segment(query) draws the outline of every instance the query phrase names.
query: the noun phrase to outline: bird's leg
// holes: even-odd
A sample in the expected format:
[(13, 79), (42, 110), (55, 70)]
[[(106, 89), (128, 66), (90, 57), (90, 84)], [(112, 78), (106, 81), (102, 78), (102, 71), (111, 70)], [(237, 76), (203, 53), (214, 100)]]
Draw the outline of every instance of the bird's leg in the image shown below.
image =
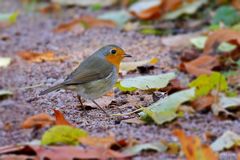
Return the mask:
[(108, 113), (99, 105), (95, 102), (97, 101), (92, 100), (93, 103), (100, 109), (109, 117), (110, 117)]
[(83, 114), (87, 113), (86, 110), (85, 106), (84, 106), (82, 101), (81, 96), (77, 95), (77, 97), (81, 106), (82, 109), (83, 107)]
[(81, 98), (81, 96), (77, 95), (77, 97), (82, 108), (83, 106), (84, 108)]

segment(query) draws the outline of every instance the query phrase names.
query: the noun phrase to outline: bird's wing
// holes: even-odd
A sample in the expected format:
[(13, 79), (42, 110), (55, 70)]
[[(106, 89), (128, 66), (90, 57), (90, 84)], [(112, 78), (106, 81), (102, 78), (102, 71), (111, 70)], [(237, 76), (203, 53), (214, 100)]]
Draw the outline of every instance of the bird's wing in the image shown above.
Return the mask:
[(82, 63), (81, 63), (79, 67), (72, 72), (63, 83), (66, 85), (82, 84), (85, 83), (97, 80), (102, 79), (106, 77), (110, 74), (112, 73), (113, 69), (114, 66), (108, 62), (101, 58), (97, 57), (89, 57), (89, 58)]

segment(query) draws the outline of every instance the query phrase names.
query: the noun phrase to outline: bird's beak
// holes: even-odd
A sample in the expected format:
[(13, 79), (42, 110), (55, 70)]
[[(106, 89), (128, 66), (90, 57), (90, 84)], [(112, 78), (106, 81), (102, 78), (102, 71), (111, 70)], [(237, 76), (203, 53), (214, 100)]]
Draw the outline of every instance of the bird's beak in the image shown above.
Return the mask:
[(132, 56), (128, 54), (124, 54), (124, 57), (132, 57)]

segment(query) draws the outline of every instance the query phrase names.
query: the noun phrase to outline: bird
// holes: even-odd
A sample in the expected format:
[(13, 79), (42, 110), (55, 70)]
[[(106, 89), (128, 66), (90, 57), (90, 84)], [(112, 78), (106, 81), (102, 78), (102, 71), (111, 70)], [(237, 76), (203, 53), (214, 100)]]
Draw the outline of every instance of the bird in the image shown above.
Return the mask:
[(104, 46), (96, 51), (91, 55), (84, 60), (73, 72), (69, 74), (65, 80), (61, 83), (51, 87), (45, 90), (40, 92), (40, 96), (59, 89), (71, 90), (77, 92), (77, 96), (81, 106), (83, 106), (82, 102), (81, 97), (85, 99), (90, 100), (100, 109), (106, 114), (108, 115), (106, 111), (99, 105), (97, 103), (95, 100), (99, 98), (111, 90), (114, 86), (118, 79), (119, 67), (122, 60), (126, 57), (133, 57), (130, 55), (125, 53), (123, 49), (118, 46), (113, 44), (108, 45)]

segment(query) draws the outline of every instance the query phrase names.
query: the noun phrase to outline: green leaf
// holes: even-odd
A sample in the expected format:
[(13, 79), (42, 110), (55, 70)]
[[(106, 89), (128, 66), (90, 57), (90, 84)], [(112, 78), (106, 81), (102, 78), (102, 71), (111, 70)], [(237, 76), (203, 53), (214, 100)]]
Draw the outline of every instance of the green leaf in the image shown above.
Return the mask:
[(123, 153), (127, 155), (136, 155), (142, 152), (142, 151), (151, 150), (159, 152), (163, 152), (167, 150), (167, 146), (166, 146), (163, 144), (159, 142), (155, 142), (153, 143), (148, 143), (135, 145), (131, 147), (129, 147), (123, 150)]
[(231, 149), (233, 147), (240, 146), (240, 136), (237, 134), (231, 131), (227, 131), (223, 133), (223, 135), (218, 138), (211, 144), (211, 148), (215, 151), (223, 151), (225, 149)]
[(228, 86), (227, 82), (225, 78), (221, 73), (217, 72), (214, 72), (210, 75), (201, 75), (197, 77), (198, 78), (194, 80), (188, 85), (191, 87), (195, 87), (196, 89), (196, 96), (198, 97), (208, 95), (209, 92), (215, 89), (219, 91), (227, 91), (228, 87)]
[(142, 76), (131, 78), (127, 78), (120, 81), (120, 87), (118, 86), (120, 90), (125, 87), (126, 91), (128, 87), (131, 91), (134, 88), (143, 90), (156, 89), (162, 88), (166, 87), (170, 80), (174, 79), (176, 77), (175, 73), (171, 72), (172, 73), (167, 73), (158, 75), (154, 75)]
[(240, 15), (236, 9), (231, 6), (223, 6), (219, 7), (216, 11), (215, 16), (213, 18), (212, 23), (214, 24), (218, 24), (222, 22), (223, 23), (228, 26), (231, 26), (238, 23), (240, 20)]
[(78, 145), (79, 143), (78, 138), (81, 137), (85, 137), (88, 135), (87, 132), (81, 129), (72, 127), (73, 126), (62, 125), (58, 125), (51, 128), (43, 134), (41, 142), (42, 145), (50, 145), (59, 144), (74, 145)]
[[(201, 50), (204, 49), (205, 44), (207, 40), (207, 37), (205, 36), (201, 36), (193, 38), (190, 41), (196, 48)], [(234, 50), (235, 48), (236, 50), (236, 45), (232, 45), (232, 44), (226, 42), (222, 42), (218, 47), (218, 49), (216, 50), (223, 52), (230, 52)]]
[(6, 68), (11, 62), (11, 58), (9, 57), (0, 57), (0, 69), (1, 67)]
[(208, 2), (207, 0), (197, 0), (199, 1), (195, 1), (191, 3), (185, 2), (184, 1), (184, 5), (180, 8), (174, 11), (168, 13), (162, 18), (166, 20), (171, 20), (176, 19), (184, 14), (189, 14), (187, 15), (193, 14), (202, 6)]
[(95, 4), (92, 4), (94, 5), (90, 6), (91, 11), (98, 11), (102, 9), (104, 7), (99, 3)]
[(164, 31), (159, 29), (149, 28), (144, 28), (146, 29), (141, 29), (139, 32), (145, 35), (163, 35)]
[(118, 27), (122, 28), (125, 24), (125, 23), (129, 21), (132, 17), (129, 13), (128, 11), (124, 10), (121, 10), (117, 11), (113, 11), (105, 13), (97, 17), (100, 19), (107, 20), (111, 20), (115, 22), (118, 26)]
[(150, 119), (154, 120), (154, 122), (158, 124), (162, 124), (166, 122), (170, 121), (174, 119), (178, 116), (177, 113), (176, 113), (180, 105), (185, 102), (192, 100), (195, 96), (195, 90), (196, 89), (192, 88), (190, 89), (189, 89), (177, 92), (163, 99), (161, 99), (143, 110), (144, 111), (139, 113), (139, 114), (144, 121), (148, 121), (150, 117)]
[(12, 13), (0, 13), (0, 22), (7, 22), (11, 24), (16, 22), (16, 20), (19, 14), (18, 12), (14, 12)]

